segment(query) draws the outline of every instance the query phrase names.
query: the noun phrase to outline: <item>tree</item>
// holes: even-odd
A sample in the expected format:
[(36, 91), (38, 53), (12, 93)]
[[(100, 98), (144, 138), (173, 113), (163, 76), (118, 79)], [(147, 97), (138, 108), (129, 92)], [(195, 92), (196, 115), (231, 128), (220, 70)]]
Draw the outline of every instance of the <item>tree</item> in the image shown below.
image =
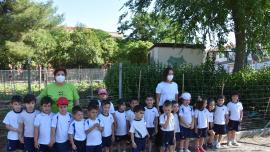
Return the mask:
[(128, 0), (124, 5), (130, 9), (133, 15), (142, 12), (148, 12), (152, 9), (155, 14), (165, 13), (167, 17), (171, 19), (173, 22), (177, 22), (182, 28), (184, 34), (191, 38), (186, 40), (196, 42), (206, 42), (207, 38), (209, 38), (211, 43), (217, 43), (218, 46), (221, 46), (227, 42), (229, 32), (234, 32), (236, 41), (236, 51), (234, 72), (239, 71), (245, 64), (246, 51), (251, 50), (257, 50), (256, 46), (259, 44), (269, 49), (270, 42), (268, 37), (270, 33), (269, 26), (270, 28), (270, 0), (209, 0), (207, 1), (199, 0), (137, 0)]

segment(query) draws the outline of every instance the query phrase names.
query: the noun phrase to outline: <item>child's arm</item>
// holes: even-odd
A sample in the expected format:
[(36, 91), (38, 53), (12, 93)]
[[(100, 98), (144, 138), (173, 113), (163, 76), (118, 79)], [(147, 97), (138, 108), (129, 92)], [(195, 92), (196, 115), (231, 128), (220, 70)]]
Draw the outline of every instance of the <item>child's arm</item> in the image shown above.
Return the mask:
[(90, 127), (86, 130), (85, 131), (86, 134), (88, 134), (92, 131), (97, 127), (100, 125), (97, 123), (95, 124), (91, 127)]
[(72, 147), (72, 150), (76, 150), (77, 148), (74, 142), (73, 138), (74, 138), (73, 134), (69, 134), (68, 137), (69, 135), (69, 140)]
[(36, 127), (35, 125), (34, 130), (34, 142), (35, 148), (39, 149), (40, 146), (38, 142), (39, 132), (39, 127)]
[(138, 147), (137, 146), (134, 139), (134, 133), (131, 133), (131, 136), (132, 146), (134, 148)]
[(241, 110), (240, 113), (240, 123), (242, 121), (243, 117), (243, 110)]
[(195, 118), (193, 114), (192, 119), (192, 120), (191, 124), (190, 129), (194, 129), (194, 124)]
[(114, 143), (115, 137), (115, 126), (113, 121), (112, 128), (112, 140)]
[(183, 127), (188, 128), (189, 128), (191, 127), (187, 124), (186, 123), (182, 116), (180, 116), (180, 122), (182, 126), (183, 124)]
[(24, 135), (23, 136), (24, 129), (24, 125), (22, 121), (20, 121), (19, 124), (19, 139), (21, 143), (24, 143), (24, 137), (23, 139)]
[(155, 124), (155, 134), (159, 133), (158, 132), (158, 116), (154, 118), (156, 119), (154, 120)]
[(164, 124), (161, 124), (161, 127), (165, 129), (168, 127), (171, 115), (171, 113), (167, 115), (167, 119), (166, 119)]
[(198, 122), (197, 118), (193, 117), (196, 119), (194, 119), (194, 123), (195, 133), (198, 133)]
[(55, 127), (51, 127), (51, 137), (49, 146), (52, 147), (54, 145), (55, 141), (55, 134), (56, 128)]
[(6, 124), (6, 129), (9, 131), (13, 131), (19, 133), (20, 131), (20, 129), (19, 128), (15, 128), (8, 124)]

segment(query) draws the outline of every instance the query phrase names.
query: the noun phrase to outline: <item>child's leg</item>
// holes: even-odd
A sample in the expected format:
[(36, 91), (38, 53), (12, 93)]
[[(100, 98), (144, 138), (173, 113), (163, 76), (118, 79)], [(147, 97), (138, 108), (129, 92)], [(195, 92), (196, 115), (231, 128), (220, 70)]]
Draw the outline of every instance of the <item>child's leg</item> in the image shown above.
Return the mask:
[(152, 140), (150, 138), (148, 141), (148, 152), (152, 152)]
[(231, 135), (231, 140), (236, 140), (236, 131), (232, 130)]
[(199, 140), (199, 147), (203, 147), (204, 143), (204, 138), (202, 136)]
[(218, 137), (218, 142), (220, 143), (222, 139), (222, 135), (220, 134)]
[(189, 148), (189, 139), (188, 137), (185, 141), (185, 143), (184, 148), (187, 149)]
[(200, 138), (197, 138), (195, 144), (195, 148), (199, 148), (200, 146)]
[(184, 149), (185, 139), (181, 139), (180, 142), (180, 150), (183, 150)]
[(209, 135), (208, 140), (208, 144), (212, 144), (214, 139), (214, 137), (215, 135), (213, 130), (210, 130), (208, 131)]

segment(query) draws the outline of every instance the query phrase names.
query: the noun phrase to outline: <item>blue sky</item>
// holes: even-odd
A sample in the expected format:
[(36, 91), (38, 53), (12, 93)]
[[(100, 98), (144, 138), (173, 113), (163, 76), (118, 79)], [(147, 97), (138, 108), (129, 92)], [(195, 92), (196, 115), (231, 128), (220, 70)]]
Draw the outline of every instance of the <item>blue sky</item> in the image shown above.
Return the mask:
[(117, 25), (119, 17), (123, 12), (124, 11), (119, 11), (119, 10), (123, 5), (126, 0), (53, 0), (54, 4), (54, 6), (58, 8), (58, 13), (64, 14), (65, 21), (62, 23), (68, 26), (74, 26), (78, 24), (78, 23), (82, 23), (88, 27), (93, 28), (101, 29), (106, 31), (115, 32), (117, 31)]

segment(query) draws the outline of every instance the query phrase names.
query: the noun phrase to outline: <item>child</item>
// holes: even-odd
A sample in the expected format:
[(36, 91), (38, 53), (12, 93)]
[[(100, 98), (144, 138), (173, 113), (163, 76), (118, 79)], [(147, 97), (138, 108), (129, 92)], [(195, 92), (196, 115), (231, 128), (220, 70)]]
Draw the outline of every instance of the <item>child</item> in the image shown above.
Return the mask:
[(128, 130), (130, 126), (132, 121), (134, 120), (135, 116), (133, 109), (135, 106), (139, 105), (139, 102), (137, 98), (132, 98), (130, 101), (130, 108), (126, 113), (126, 117), (128, 118), (126, 118), (128, 122)]
[(19, 134), (20, 132), (18, 118), (19, 120), (19, 116), (22, 111), (22, 107), (21, 102), (22, 104), (22, 100), (21, 96), (17, 95), (16, 95), (11, 98), (10, 105), (12, 107), (12, 111), (8, 112), (3, 121), (4, 125), (5, 123), (6, 128), (8, 131), (7, 137), (8, 141), (7, 146), (7, 151), (9, 152), (19, 150), (17, 151), (22, 151), (24, 148), (23, 144), (19, 141)]
[(126, 111), (126, 104), (124, 99), (120, 99), (118, 102), (118, 109), (115, 113), (117, 124), (118, 124), (116, 128), (115, 137), (117, 144), (117, 146), (118, 152), (126, 151), (126, 140), (128, 139), (127, 136), (127, 123), (125, 109)]
[(225, 100), (225, 96), (221, 95), (220, 95), (217, 100), (217, 103), (214, 114), (214, 129), (213, 127), (215, 134), (215, 140), (214, 144), (217, 149), (221, 148), (221, 144), (220, 144), (222, 137), (222, 135), (226, 134), (227, 128), (226, 130), (226, 125), (228, 121), (228, 110), (226, 106), (224, 104)]
[(167, 146), (169, 148), (169, 152), (173, 152), (174, 150), (175, 132), (175, 128), (174, 115), (172, 113), (172, 105), (171, 101), (167, 100), (166, 100), (163, 105), (163, 109), (164, 113), (159, 117), (159, 122), (161, 127), (162, 135), (162, 144), (160, 150), (160, 152), (164, 152), (166, 149)]
[(172, 106), (174, 118), (175, 128), (175, 141), (174, 150), (177, 151), (179, 151), (176, 149), (179, 149), (180, 141), (181, 138), (179, 137), (181, 137), (180, 132), (179, 113), (179, 105), (177, 101), (172, 101), (172, 104), (173, 108)]
[(147, 130), (150, 136), (150, 137), (148, 141), (148, 151), (151, 152), (152, 150), (152, 141), (154, 140), (154, 136), (157, 134), (158, 126), (158, 119), (159, 115), (158, 111), (156, 107), (154, 107), (154, 100), (153, 96), (149, 95), (148, 95), (145, 100), (146, 104), (144, 115), (144, 120), (145, 118)]
[(213, 129), (214, 123), (213, 125), (214, 117), (215, 101), (213, 99), (209, 99), (208, 101), (207, 108), (209, 112), (208, 120), (209, 124), (208, 135), (207, 147), (212, 148), (210, 149), (214, 148), (213, 144), (214, 138), (215, 133)]
[(196, 147), (196, 152), (205, 152), (204, 147), (203, 149), (204, 141), (204, 137), (205, 139), (207, 135), (208, 125), (209, 122), (208, 121), (209, 113), (207, 109), (206, 108), (207, 104), (207, 100), (201, 99), (199, 99), (196, 104), (197, 109), (196, 109), (194, 113), (195, 133), (197, 134)]
[(74, 106), (72, 109), (73, 120), (70, 125), (69, 128), (68, 132), (69, 136), (69, 140), (71, 144), (73, 152), (85, 152), (85, 144), (86, 135), (84, 130), (84, 126), (85, 120), (83, 118), (83, 111), (81, 107), (79, 106)]
[(108, 100), (104, 100), (102, 103), (102, 111), (98, 116), (98, 118), (102, 123), (104, 125), (102, 133), (102, 146), (104, 150), (103, 151), (107, 152), (111, 152), (112, 150), (112, 142), (113, 142), (115, 137), (114, 136), (114, 119), (112, 115), (109, 111), (110, 107), (110, 102)]
[(89, 118), (86, 120), (85, 125), (85, 129), (84, 129), (87, 136), (86, 141), (86, 152), (102, 152), (102, 136), (101, 134), (103, 130), (103, 123), (97, 118), (97, 114), (99, 109), (99, 107), (94, 104), (89, 104), (88, 107), (88, 114)]
[(70, 147), (69, 145), (68, 138), (68, 132), (69, 126), (72, 120), (72, 118), (71, 114), (67, 112), (67, 108), (69, 103), (68, 99), (64, 97), (60, 97), (57, 101), (57, 106), (59, 110), (59, 112), (53, 116), (51, 127), (51, 143), (49, 144), (53, 145), (54, 143), (54, 148), (56, 152), (59, 152), (68, 151)]
[(144, 110), (145, 110), (142, 106), (138, 105), (137, 105), (133, 108), (135, 115), (135, 117), (131, 124), (129, 132), (131, 133), (132, 148), (132, 152), (139, 152), (144, 151), (146, 143), (146, 139), (148, 135), (149, 138), (148, 130), (147, 132), (146, 124), (143, 118), (144, 114)]
[(41, 99), (41, 104), (42, 112), (36, 116), (35, 120), (34, 121), (34, 137), (35, 147), (37, 150), (37, 152), (49, 152), (50, 150), (49, 143), (50, 145), (51, 122), (53, 117), (53, 113), (51, 111), (52, 100), (51, 98), (46, 96)]
[(35, 110), (36, 98), (35, 96), (31, 94), (27, 94), (24, 98), (23, 100), (26, 109), (22, 111), (21, 115), (20, 113), (19, 122), (20, 130), (22, 130), (22, 132), (20, 134), (20, 139), (21, 143), (24, 143), (24, 151), (30, 152), (34, 152), (35, 151), (34, 142), (34, 120), (37, 115), (37, 114), (41, 113), (37, 110)]
[(182, 106), (181, 104), (179, 111), (180, 121), (181, 138), (180, 145), (180, 152), (190, 152), (189, 147), (189, 138), (191, 138), (195, 135), (194, 134), (192, 130), (194, 129), (194, 117), (193, 119), (194, 114), (193, 107), (189, 105), (191, 100), (191, 94), (187, 92), (186, 92), (181, 95), (182, 102)]
[(239, 145), (236, 141), (236, 132), (239, 131), (240, 125), (241, 120), (242, 122), (243, 114), (243, 107), (241, 102), (239, 102), (239, 94), (236, 92), (234, 92), (231, 97), (232, 101), (227, 104), (228, 112), (229, 112), (229, 116), (228, 131), (229, 129), (228, 136), (228, 146), (234, 145), (235, 146), (239, 146)]

